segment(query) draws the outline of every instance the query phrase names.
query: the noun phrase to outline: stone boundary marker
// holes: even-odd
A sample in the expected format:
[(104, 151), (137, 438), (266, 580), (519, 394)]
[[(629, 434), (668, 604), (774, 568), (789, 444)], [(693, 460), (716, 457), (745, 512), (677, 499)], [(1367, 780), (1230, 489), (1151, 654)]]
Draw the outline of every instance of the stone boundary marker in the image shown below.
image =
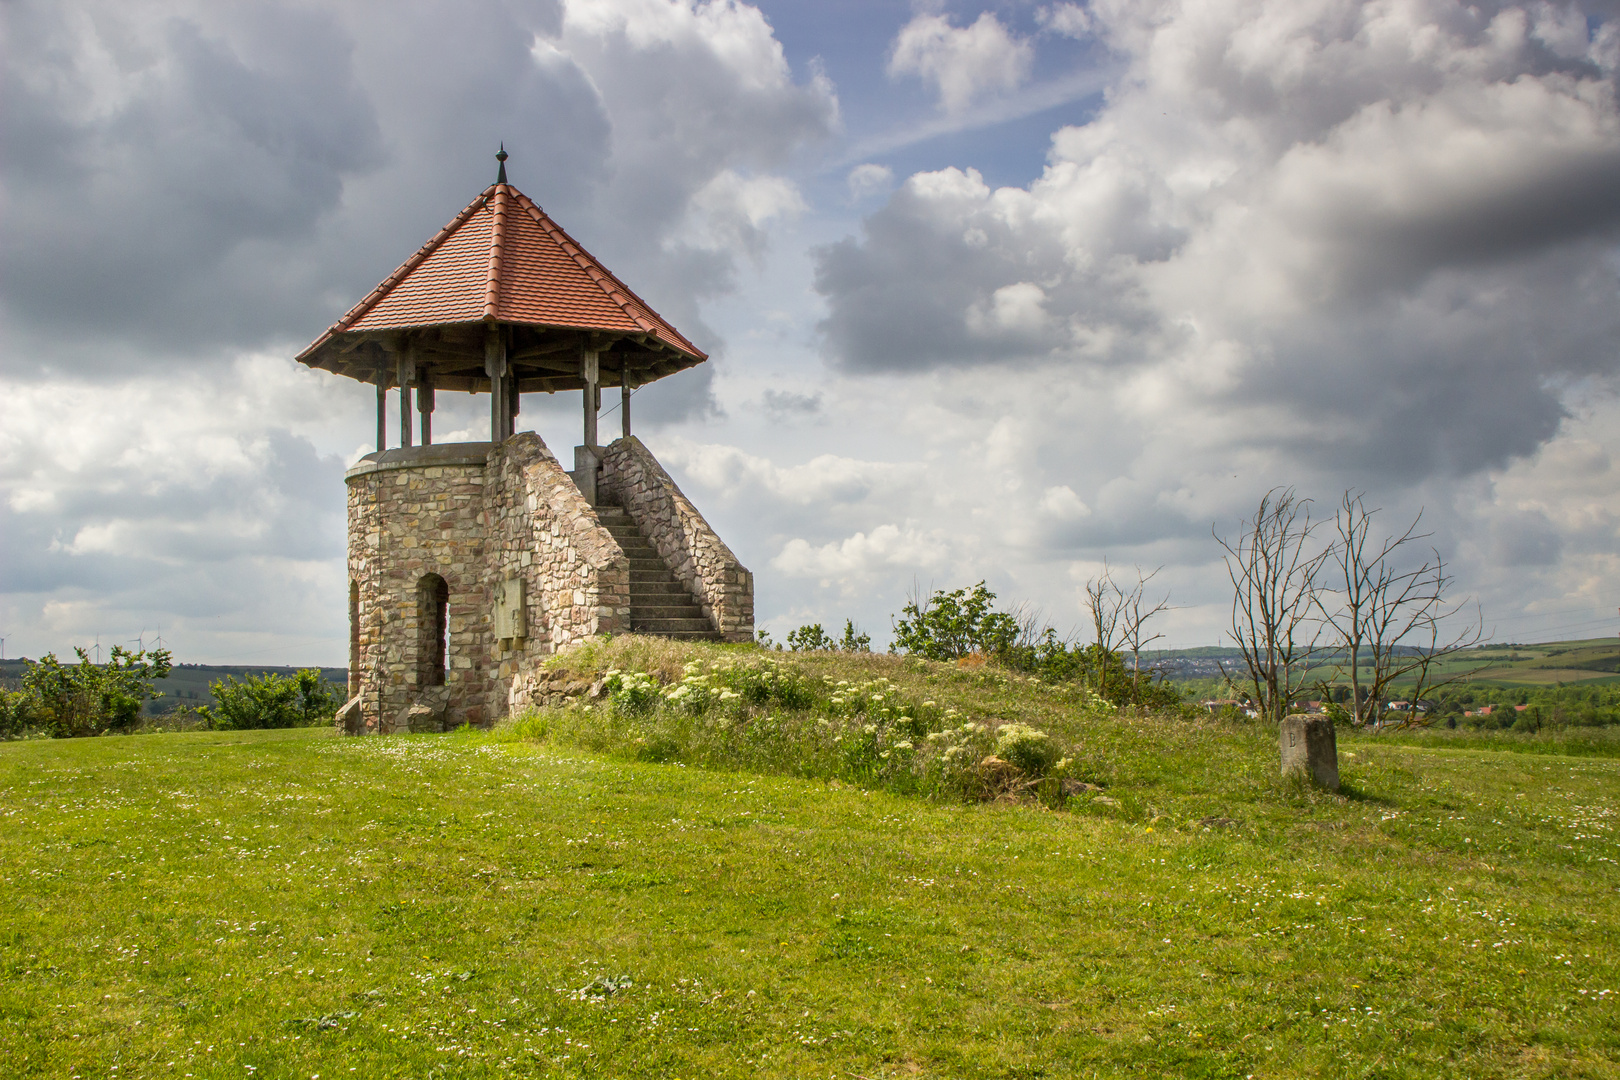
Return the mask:
[(1337, 792), (1340, 786), (1334, 725), (1328, 717), (1292, 714), (1284, 718), (1278, 732), (1282, 775), (1303, 774), (1328, 791)]

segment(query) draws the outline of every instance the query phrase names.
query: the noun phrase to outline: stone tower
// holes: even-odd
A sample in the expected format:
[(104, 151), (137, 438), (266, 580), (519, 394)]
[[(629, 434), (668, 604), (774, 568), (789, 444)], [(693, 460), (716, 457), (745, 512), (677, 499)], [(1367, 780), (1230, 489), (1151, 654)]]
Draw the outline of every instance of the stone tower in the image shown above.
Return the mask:
[[(348, 470), (349, 700), (338, 721), (349, 734), (444, 729), (466, 723), (483, 726), (528, 703), (533, 676), (544, 657), (596, 634), (632, 632), (743, 642), (753, 638), (753, 579), (631, 430), (630, 403), (635, 388), (708, 359), (506, 180), (504, 150), (497, 181), (297, 358), (304, 363), (376, 385), (378, 449)], [(577, 391), (583, 395), (584, 436), (567, 471), (534, 432), (513, 433), (522, 393)], [(491, 394), (491, 436), (488, 442), (433, 444), (431, 423), (437, 391)], [(603, 386), (620, 389), (621, 437), (602, 447), (596, 430)], [(400, 446), (387, 448), (389, 390), (398, 389)]]

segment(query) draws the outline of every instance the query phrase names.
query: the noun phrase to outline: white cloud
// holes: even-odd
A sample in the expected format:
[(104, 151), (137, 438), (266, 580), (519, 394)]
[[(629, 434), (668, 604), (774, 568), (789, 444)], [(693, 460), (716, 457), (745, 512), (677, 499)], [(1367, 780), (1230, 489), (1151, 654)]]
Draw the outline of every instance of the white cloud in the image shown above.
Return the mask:
[(682, 438), (660, 443), (661, 460), (711, 491), (729, 498), (747, 497), (751, 489), (786, 503), (807, 506), (882, 500), (915, 483), (921, 476), (920, 465), (866, 461), (824, 453), (798, 466), (779, 467), (770, 460), (728, 445), (696, 443)]
[(290, 640), (312, 643), (304, 655), (342, 656), (342, 606), (344, 530), (341, 459), (331, 437), (359, 419), (367, 393), (332, 376), (300, 369), (284, 358), (246, 356), (207, 380), (93, 382), (0, 380), (8, 408), (0, 445), (0, 529), (7, 536), (7, 556), (0, 570), (3, 617), (19, 631), (12, 645), (33, 655), (88, 642), (96, 635), (162, 627), (171, 644), (196, 658), (238, 645), (274, 649)]
[(1043, 7), (1037, 10), (1036, 17), (1043, 29), (1066, 37), (1083, 38), (1092, 32), (1092, 20), (1085, 8), (1078, 4), (1066, 2)]
[[(513, 180), (719, 361), (652, 386), (636, 400), (637, 427), (758, 578), (760, 617), (885, 626), (911, 587), (988, 581), (1005, 600), (1041, 603), (1061, 630), (1079, 616), (1069, 567), (1164, 565), (1177, 642), (1217, 641), (1226, 601), (1209, 525), (1230, 528), (1273, 482), (1325, 499), (1365, 486), (1393, 519), (1423, 508), (1467, 590), (1534, 632), (1612, 613), (1620, 503), (1615, 389), (1620, 322), (1619, 21), (1570, 4), (1471, 5), (1440, 0), (1049, 4), (1026, 40), (989, 14), (958, 28), (929, 8), (892, 44), (891, 75), (917, 79), (943, 107), (921, 118), (892, 87), (862, 102), (863, 141), (839, 148), (840, 100), (814, 66), (795, 73), (763, 14), (729, 0), (579, 0), (456, 7), (402, 0), (380, 21), (372, 6), (70, 2), (7, 6), (3, 344), (0, 348), (0, 624), (28, 651), (162, 623), (190, 657), (342, 658), (342, 465), (370, 443), (367, 389), (296, 371), (284, 359), (381, 278), (493, 177), (492, 149), (505, 138)], [(1095, 109), (1051, 136), (1044, 172), (1026, 185), (996, 187), (1012, 126), (981, 140), (976, 130), (1106, 89)], [(435, 428), (441, 439), (483, 437), (485, 400), (445, 394)], [(529, 395), (521, 420), (572, 446), (578, 402)], [(898, 178), (875, 161), (948, 132), (939, 168)], [(800, 233), (839, 236), (845, 196), (875, 209), (859, 234), (807, 253), (788, 246)], [(1078, 69), (1032, 79), (1034, 49), (1086, 56)]]
[(677, 237), (679, 242), (708, 250), (745, 255), (757, 260), (764, 254), (769, 226), (773, 221), (795, 218), (808, 209), (796, 185), (790, 180), (777, 176), (745, 177), (727, 168), (693, 194), (689, 204), (686, 227)]
[(816, 546), (799, 537), (788, 541), (771, 563), (772, 568), (790, 576), (816, 578), (824, 589), (836, 585), (843, 597), (853, 596), (860, 587), (876, 578), (892, 579), (897, 575), (937, 569), (945, 564), (949, 553), (947, 544), (938, 532), (923, 532), (912, 527), (883, 524), (867, 532), (858, 532), (848, 538)]
[(893, 180), (893, 171), (889, 167), (872, 163), (863, 163), (852, 168), (847, 175), (846, 181), (852, 199), (859, 201), (888, 190)]
[(1086, 517), (1091, 513), (1090, 509), (1075, 493), (1068, 485), (1057, 485), (1046, 489), (1037, 507), (1040, 513), (1061, 521), (1074, 521)]
[[(861, 232), (817, 251), (817, 288), (829, 304), (822, 328), (828, 360), (849, 376), (909, 378), (918, 428), (945, 430), (932, 471), (952, 497), (917, 527), (950, 519), (1003, 558), (1004, 575), (1039, 595), (1062, 557), (1166, 564), (1187, 625), (1218, 626), (1218, 573), (1208, 555), (1210, 522), (1232, 523), (1274, 482), (1329, 500), (1346, 487), (1370, 488), (1397, 514), (1427, 506), (1439, 540), (1491, 603), (1512, 611), (1536, 595), (1579, 595), (1608, 568), (1589, 548), (1611, 545), (1613, 496), (1560, 488), (1548, 506), (1509, 505), (1502, 495), (1526, 457), (1562, 446), (1561, 418), (1620, 380), (1620, 138), (1611, 21), (1589, 35), (1573, 7), (1480, 8), (1429, 0), (1386, 4), (1094, 3), (1082, 28), (1114, 49), (1127, 70), (1091, 120), (1054, 132), (1046, 170), (1028, 186), (994, 188), (966, 164), (909, 176)], [(956, 575), (967, 580), (980, 554), (960, 543)]]
[(960, 113), (984, 95), (1015, 91), (1028, 78), (1033, 62), (1033, 48), (1028, 41), (1011, 35), (997, 17), (990, 12), (984, 12), (968, 27), (953, 27), (946, 16), (920, 13), (902, 28), (892, 46), (887, 68), (890, 77), (914, 75), (935, 87), (941, 107), (948, 113)]
[(1019, 282), (996, 289), (991, 295), (988, 304), (977, 304), (966, 313), (967, 329), (981, 336), (1038, 336), (1050, 324), (1050, 318), (1043, 307), (1047, 295), (1039, 285), (1029, 282)]

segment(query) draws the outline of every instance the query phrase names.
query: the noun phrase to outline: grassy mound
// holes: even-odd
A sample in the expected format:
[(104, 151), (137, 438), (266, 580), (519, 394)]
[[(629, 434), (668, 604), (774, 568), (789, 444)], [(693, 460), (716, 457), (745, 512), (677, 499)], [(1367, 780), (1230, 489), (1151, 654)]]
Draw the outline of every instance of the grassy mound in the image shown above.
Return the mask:
[[(1065, 694), (998, 675), (884, 657), (781, 657), (805, 682), (887, 682), (907, 706), (929, 700), (974, 722), (1026, 725), (1059, 742), (1093, 785), (1055, 814), (1041, 802), (995, 803), (794, 775), (793, 763), (746, 755), (770, 739), (725, 741), (688, 713), (651, 716), (699, 733), (662, 762), (644, 760), (646, 731), (602, 708), (546, 710), (503, 733), (342, 740), (314, 731), (194, 733), (0, 745), (0, 1059), (15, 1076), (1114, 1076), (1606, 1077), (1619, 1075), (1620, 761), (1358, 741), (1343, 746), (1344, 798), (1278, 780), (1274, 737), (1259, 729), (1079, 709)], [(742, 662), (747, 652), (622, 639), (563, 660), (580, 671), (659, 671), (676, 686), (691, 662)], [(821, 718), (818, 705), (757, 707), (759, 716)]]
[(626, 636), (571, 651), (553, 662), (552, 677), (574, 687), (596, 683), (593, 700), (574, 699), (569, 707), (524, 714), (505, 724), (501, 735), (553, 742), (639, 760), (835, 780), (902, 793), (966, 800), (1037, 799), (1059, 806), (1069, 792), (1095, 789), (1092, 777), (1102, 765), (1079, 753), (1077, 735), (1087, 719), (1114, 713), (1113, 708), (1081, 687), (1044, 684), (1040, 680), (981, 666), (975, 669), (881, 655), (835, 653), (779, 654), (748, 647), (703, 646)]

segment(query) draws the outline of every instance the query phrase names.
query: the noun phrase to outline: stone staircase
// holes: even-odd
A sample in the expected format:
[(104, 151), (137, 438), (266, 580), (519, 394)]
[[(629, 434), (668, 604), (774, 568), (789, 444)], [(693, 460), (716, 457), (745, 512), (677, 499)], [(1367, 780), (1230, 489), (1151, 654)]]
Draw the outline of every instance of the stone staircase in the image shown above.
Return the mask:
[(684, 585), (678, 581), (653, 546), (622, 507), (600, 504), (595, 507), (599, 521), (615, 539), (629, 560), (630, 584), (631, 632), (688, 640), (721, 640), (721, 634), (715, 629)]

